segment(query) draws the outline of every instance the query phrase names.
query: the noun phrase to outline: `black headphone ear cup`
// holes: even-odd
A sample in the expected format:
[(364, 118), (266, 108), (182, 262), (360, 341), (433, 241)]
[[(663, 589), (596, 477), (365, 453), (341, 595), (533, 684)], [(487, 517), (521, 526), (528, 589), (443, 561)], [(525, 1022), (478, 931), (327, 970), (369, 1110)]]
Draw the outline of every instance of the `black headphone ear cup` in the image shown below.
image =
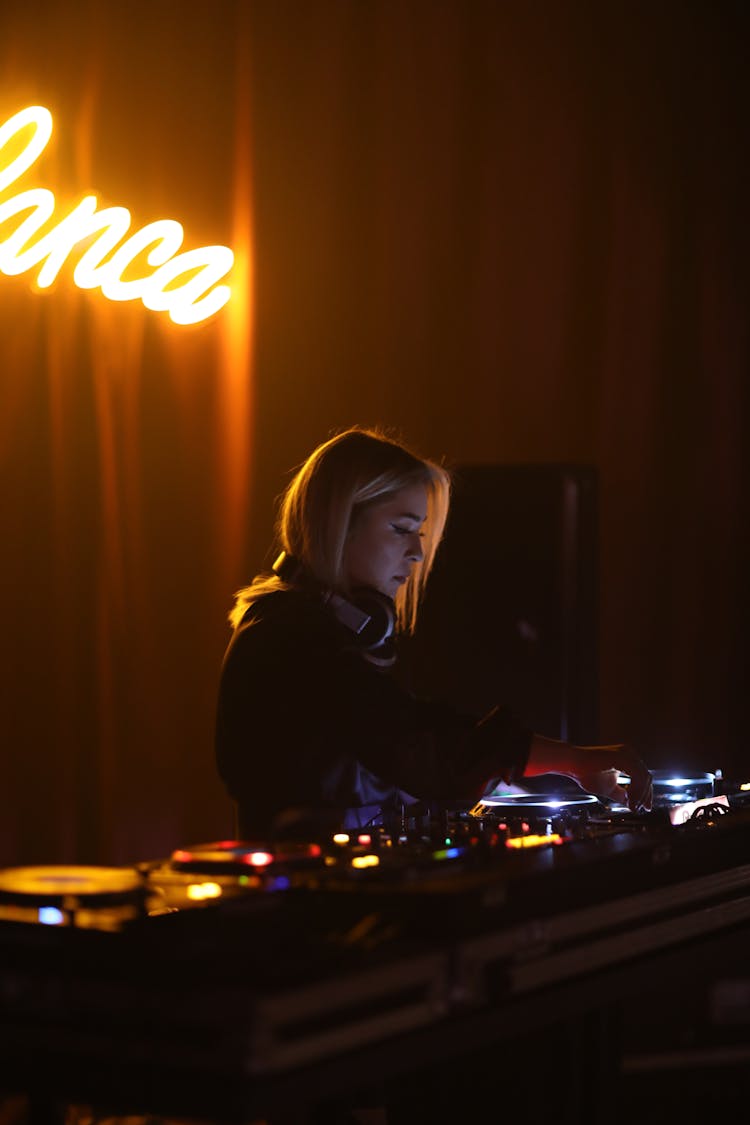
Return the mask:
[(394, 637), (396, 625), (396, 614), (394, 604), (390, 599), (376, 591), (369, 589), (357, 589), (349, 600), (331, 592), (325, 596), (325, 603), (336, 618), (352, 635), (353, 642), (358, 649), (368, 652), (385, 645)]
[(369, 620), (362, 630), (357, 634), (357, 645), (367, 651), (381, 647), (395, 634), (396, 622), (396, 613), (394, 604), (391, 599), (374, 590), (366, 589), (359, 589), (354, 592), (353, 601), (357, 608), (369, 616)]
[[(387, 664), (392, 662), (391, 650), (395, 653), (396, 610), (392, 600), (378, 591), (368, 587), (355, 589), (349, 601), (331, 590), (323, 594), (324, 603), (343, 626), (351, 633), (355, 646), (366, 654), (377, 650)], [(313, 581), (297, 558), (282, 551), (273, 564), (272, 570), (284, 582), (294, 585), (314, 586)]]

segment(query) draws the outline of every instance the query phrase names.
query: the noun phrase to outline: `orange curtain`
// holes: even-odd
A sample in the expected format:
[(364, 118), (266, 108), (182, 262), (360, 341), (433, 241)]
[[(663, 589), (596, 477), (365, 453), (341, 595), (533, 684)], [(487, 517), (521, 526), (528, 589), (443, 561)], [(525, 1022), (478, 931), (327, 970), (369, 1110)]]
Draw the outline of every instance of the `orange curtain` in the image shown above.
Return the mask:
[(2, 852), (5, 863), (56, 861), (121, 862), (162, 854), (182, 839), (228, 833), (232, 820), (212, 764), (212, 717), (219, 663), (228, 634), (225, 617), (247, 537), (252, 415), (252, 197), (245, 16), (241, 6), (207, 28), (197, 5), (162, 3), (106, 12), (98, 5), (46, 4), (46, 20), (17, 8), (3, 41), (2, 120), (28, 104), (42, 103), (54, 113), (53, 140), (17, 187), (52, 187), (62, 210), (92, 190), (103, 205), (126, 205), (136, 226), (167, 216), (185, 225), (185, 248), (212, 243), (232, 246), (236, 256), (230, 306), (210, 322), (183, 328), (135, 303), (111, 304), (100, 293), (75, 290), (66, 265), (52, 290), (35, 293), (26, 276), (0, 279), (3, 355), (0, 416), (2, 429), (3, 614), (6, 624), (2, 717), (7, 770)]
[(230, 831), (229, 807), (212, 769), (213, 708), (231, 593), (269, 559), (273, 503), (293, 467), (333, 429), (355, 423), (392, 425), (426, 453), (456, 462), (582, 462), (598, 466), (601, 482), (602, 735), (633, 740), (653, 766), (742, 767), (747, 493), (743, 485), (748, 357), (744, 16), (742, 3), (498, 4), (483, 0), (337, 0), (291, 4), (227, 0), (211, 8), (183, 0), (110, 6), (48, 2), (4, 16), (0, 118), (39, 102), (55, 115), (53, 141), (27, 177), (73, 203), (88, 191), (130, 208), (139, 225), (164, 216), (182, 221), (189, 244), (226, 243), (236, 251), (233, 302), (203, 327), (177, 328), (162, 316), (73, 288), (68, 277), (41, 294), (24, 278), (0, 277), (0, 487), (4, 777), (2, 862), (131, 861)]

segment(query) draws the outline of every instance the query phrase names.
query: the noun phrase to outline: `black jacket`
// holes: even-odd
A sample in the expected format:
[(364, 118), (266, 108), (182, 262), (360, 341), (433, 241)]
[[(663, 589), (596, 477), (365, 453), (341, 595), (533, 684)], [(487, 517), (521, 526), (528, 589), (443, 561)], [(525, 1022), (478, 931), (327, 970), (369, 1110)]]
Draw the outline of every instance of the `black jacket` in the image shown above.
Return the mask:
[(358, 651), (352, 634), (334, 619), (316, 595), (287, 589), (263, 597), (254, 603), (233, 635), (223, 662), (218, 703), (216, 745), (218, 771), (238, 809), (238, 831), (243, 838), (260, 839), (274, 834), (286, 816), (310, 815), (326, 827), (380, 822), (379, 811), (414, 799), (443, 804), (475, 802), (495, 778), (509, 780), (523, 772), (531, 737), (506, 709), (500, 707), (478, 722), (447, 707), (413, 698), (389, 671), (374, 666)]

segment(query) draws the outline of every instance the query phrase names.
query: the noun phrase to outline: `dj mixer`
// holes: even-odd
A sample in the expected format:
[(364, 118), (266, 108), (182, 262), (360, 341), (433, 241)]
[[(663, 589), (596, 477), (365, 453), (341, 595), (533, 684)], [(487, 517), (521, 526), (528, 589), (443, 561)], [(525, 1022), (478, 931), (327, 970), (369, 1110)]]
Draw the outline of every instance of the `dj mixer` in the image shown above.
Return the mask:
[(398, 1072), (408, 1043), (411, 1060), (442, 1057), (444, 1037), (509, 1036), (503, 1017), (511, 1014), (519, 1033), (554, 1019), (550, 1012), (596, 1009), (602, 988), (627, 992), (649, 966), (692, 957), (704, 942), (734, 935), (750, 922), (750, 786), (709, 773), (683, 778), (654, 772), (654, 810), (642, 814), (585, 793), (572, 782), (549, 775), (519, 789), (504, 786), (472, 807), (435, 811), (406, 809), (395, 823), (313, 840), (215, 841), (176, 848), (169, 856), (123, 868), (47, 866), (0, 871), (0, 1089), (27, 1088), (42, 1063), (66, 1098), (110, 1102), (121, 1112), (169, 1112), (213, 1117), (247, 1115), (290, 1097), (289, 1074), (299, 1097), (308, 1080), (317, 1089), (344, 1059), (351, 1084), (379, 1058), (381, 1073)]

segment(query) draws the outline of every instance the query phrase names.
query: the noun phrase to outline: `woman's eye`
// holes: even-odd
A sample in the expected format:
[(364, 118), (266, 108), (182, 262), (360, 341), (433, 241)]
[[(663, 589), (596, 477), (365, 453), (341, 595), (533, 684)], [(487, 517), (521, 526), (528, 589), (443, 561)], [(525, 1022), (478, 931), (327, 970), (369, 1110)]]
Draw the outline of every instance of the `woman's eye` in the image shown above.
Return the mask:
[(397, 525), (392, 525), (393, 530), (397, 533), (401, 535), (406, 535), (410, 533), (410, 529), (408, 528)]

